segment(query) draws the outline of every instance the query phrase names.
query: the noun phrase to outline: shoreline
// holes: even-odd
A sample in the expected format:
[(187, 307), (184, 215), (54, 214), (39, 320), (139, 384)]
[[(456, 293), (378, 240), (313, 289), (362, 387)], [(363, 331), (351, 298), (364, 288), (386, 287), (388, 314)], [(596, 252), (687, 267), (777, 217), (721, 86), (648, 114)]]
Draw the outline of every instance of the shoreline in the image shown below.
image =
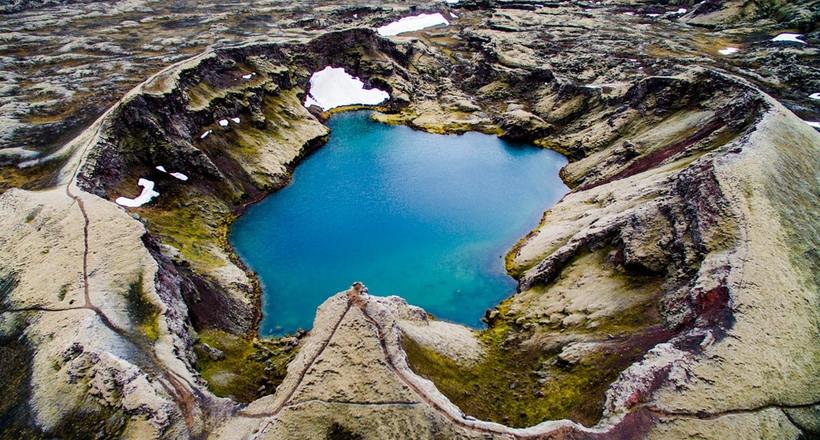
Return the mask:
[[(530, 47), (526, 23), (547, 24), (582, 13), (589, 26), (629, 20), (574, 6), (549, 11), (507, 10), (504, 15), (459, 9), (463, 22), (424, 38), (380, 38), (362, 29), (328, 33), (309, 41), (255, 43), (205, 52), (154, 75), (106, 112), (107, 118), (75, 138), (66, 166), (79, 166), (68, 182), (91, 194), (79, 194), (92, 218), (62, 213), (53, 190), (30, 192), (13, 189), (1, 195), (5, 212), (3, 258), (15, 262), (17, 284), (4, 299), (14, 309), (34, 305), (56, 319), (23, 318), (32, 361), (27, 374), (42, 378), (44, 365), (54, 387), (36, 387), (38, 403), (63, 395), (66, 406), (38, 413), (39, 420), (67, 421), (66, 411), (94, 407), (96, 401), (73, 400), (67, 374), (74, 372), (114, 411), (124, 411), (129, 399), (144, 398), (140, 422), (124, 416), (130, 428), (196, 435), (215, 428), (224, 435), (289, 436), (288, 423), (296, 423), (316, 435), (346, 414), (360, 421), (356, 426), (389, 438), (395, 422), (470, 438), (477, 434), (443, 415), (442, 408), (459, 420), (481, 419), (514, 437), (536, 432), (561, 436), (663, 433), (666, 428), (701, 429), (697, 414), (715, 414), (714, 422), (764, 398), (773, 404), (763, 412), (790, 412), (789, 402), (814, 402), (812, 353), (810, 280), (798, 255), (811, 239), (796, 226), (812, 216), (811, 200), (803, 199), (816, 132), (748, 81), (701, 66), (682, 65), (673, 52), (652, 52), (635, 58), (651, 72), (629, 72), (630, 62), (614, 70), (605, 63), (588, 62), (590, 72), (620, 86), (592, 90), (571, 79), (578, 60), (589, 59), (582, 43), (569, 59), (547, 47)], [(432, 319), (420, 309), (393, 298), (373, 298), (373, 308), (354, 309), (327, 333), (328, 304), (316, 310), (314, 326), (305, 339), (261, 337), (263, 286), (230, 243), (231, 225), (252, 205), (289, 184), (295, 167), (328, 141), (327, 115), (311, 113), (302, 104), (308, 75), (325, 65), (344, 66), (350, 73), (390, 91), (392, 98), (373, 119), (431, 133), (460, 134), (471, 129), (535, 143), (569, 159), (558, 176), (570, 190), (500, 257), (504, 272), (515, 281), (517, 290), (486, 314), (489, 327), (478, 331)], [(42, 261), (74, 269), (81, 247), (76, 232), (85, 231), (85, 294), (114, 327), (149, 340), (154, 361), (174, 375), (169, 379), (144, 366), (142, 349), (125, 353), (113, 349), (130, 340), (62, 307), (83, 297), (71, 270), (56, 271), (54, 285), (39, 285)], [(109, 202), (158, 163), (192, 176), (188, 183), (158, 180), (160, 198), (143, 208), (124, 210)], [(260, 423), (240, 417), (236, 408), (263, 408), (280, 399), (304, 366), (297, 402)], [(107, 393), (94, 377), (132, 377), (138, 393)], [(323, 340), (328, 349), (315, 369), (306, 352)], [(237, 123), (198, 140), (196, 134), (229, 117)], [(766, 296), (780, 278), (788, 281), (789, 295)], [(764, 336), (754, 330), (774, 318), (784, 321)], [(401, 384), (407, 377), (419, 386), (413, 398)], [(755, 376), (743, 371), (766, 372), (764, 386), (754, 387)], [(547, 33), (584, 33), (585, 26), (560, 31), (542, 27)], [(805, 430), (796, 418), (779, 426)], [(508, 48), (528, 48), (511, 60)], [(760, 411), (744, 415), (753, 425)], [(367, 379), (353, 373), (370, 367)], [(473, 28), (488, 19), (494, 27)]]
[[(315, 146), (306, 148), (306, 153), (297, 158), (288, 168), (288, 181), (283, 185), (268, 192), (263, 192), (243, 203), (234, 210), (234, 217), (227, 225), (224, 243), (230, 250), (232, 261), (249, 274), (260, 287), (259, 294), (260, 302), (258, 323), (261, 322), (264, 313), (261, 301), (264, 291), (261, 281), (253, 269), (244, 262), (229, 239), (230, 231), (234, 224), (245, 212), (249, 207), (263, 200), (289, 185), (294, 171), (303, 161), (324, 146), (332, 135), (332, 130), (327, 135), (316, 139)], [(442, 133), (427, 130), (421, 127), (405, 123), (390, 124), (373, 117), (377, 113), (388, 108), (389, 104), (373, 106), (361, 105), (341, 106), (321, 113), (323, 123), (327, 126), (327, 122), (336, 114), (352, 112), (369, 112), (370, 120), (379, 124), (405, 126), (413, 130), (435, 135), (462, 135), (469, 132), (479, 133), (495, 137), (503, 141), (505, 139), (497, 133), (487, 133), (483, 131), (446, 131)], [(519, 285), (517, 278), (510, 273), (503, 262), (499, 264), (505, 276), (514, 283), (517, 288), (505, 294), (499, 301), (488, 308), (481, 315), (481, 324), (477, 327), (460, 322), (437, 318), (437, 320), (464, 326), (479, 332), (487, 329), (487, 323), (483, 321), (486, 313), (495, 308), (503, 301), (516, 294)], [(305, 332), (309, 333), (310, 329), (306, 328), (275, 335), (262, 334), (258, 324), (254, 337), (275, 340)], [(524, 236), (519, 236), (515, 239), (515, 243), (520, 242), (541, 223), (537, 221), (534, 226), (528, 227)], [(537, 145), (533, 143), (528, 143), (530, 148), (545, 149), (555, 152), (568, 160), (564, 155), (553, 149)], [(503, 258), (514, 250), (514, 246), (505, 246), (502, 255), (498, 258)], [(538, 219), (543, 219), (546, 211), (541, 211)], [(567, 185), (560, 176), (562, 184)], [(567, 193), (572, 190), (568, 188)]]

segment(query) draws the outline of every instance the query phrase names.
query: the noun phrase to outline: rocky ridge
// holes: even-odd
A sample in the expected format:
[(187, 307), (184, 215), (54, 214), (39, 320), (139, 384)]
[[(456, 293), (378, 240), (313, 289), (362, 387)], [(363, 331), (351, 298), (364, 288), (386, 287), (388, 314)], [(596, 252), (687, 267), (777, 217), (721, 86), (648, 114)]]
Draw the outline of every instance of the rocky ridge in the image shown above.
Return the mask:
[[(21, 341), (32, 358), (18, 361), (34, 386), (28, 399), (31, 414), (16, 414), (12, 426), (63, 434), (79, 413), (96, 414), (86, 419), (115, 437), (194, 437), (213, 431), (212, 437), (315, 438), (341, 432), (369, 437), (622, 437), (640, 434), (660, 438), (774, 432), (778, 438), (815, 432), (811, 414), (817, 403), (816, 292), (811, 251), (818, 239), (806, 227), (816, 215), (816, 157), (817, 133), (752, 84), (715, 69), (640, 58), (656, 75), (596, 63), (586, 74), (613, 80), (597, 88), (566, 80), (578, 61), (593, 55), (582, 50), (570, 57), (538, 44), (526, 34), (571, 16), (597, 29), (613, 26), (611, 19), (569, 8), (500, 9), (459, 12), (465, 22), (489, 24), (384, 40), (367, 30), (349, 30), (312, 39), (244, 45), (211, 51), (154, 75), (53, 158), (65, 158), (57, 188), (39, 192), (8, 190), (2, 195), (4, 231), (3, 324), (5, 339)], [(422, 312), (394, 299), (333, 297), (318, 311), (316, 323), (274, 393), (245, 406), (214, 396), (196, 370), (195, 334), (213, 330), (237, 334), (254, 332), (259, 289), (219, 236), (243, 205), (287, 183), (291, 168), (327, 135), (321, 118), (301, 106), (309, 74), (327, 64), (342, 66), (393, 97), (375, 118), (441, 132), (480, 130), (555, 148), (574, 160), (562, 173), (574, 190), (546, 214), (541, 224), (507, 256), (508, 268), (520, 278), (520, 292), (487, 316), (491, 329), (503, 333), (503, 350), (537, 350), (541, 357), (533, 370), (553, 377), (615, 355), (628, 361), (611, 365), (590, 399), (602, 408), (582, 415), (592, 423), (545, 422), (529, 428), (514, 428), (538, 414), (501, 424), (479, 421), (452, 403), (457, 398), (415, 374), (424, 358), (406, 359), (401, 338), (410, 338), (438, 355), (480, 364), (482, 355), (437, 343), (442, 333)], [(192, 178), (190, 186), (158, 178), (159, 202), (127, 213), (108, 201), (132, 191), (137, 177), (150, 172), (157, 163), (180, 169)], [(220, 131), (214, 121), (238, 115), (239, 126)], [(53, 281), (40, 277), (54, 266), (64, 267)], [(379, 365), (378, 373), (358, 375), (364, 365)], [(239, 81), (249, 71), (259, 75), (250, 82)]]

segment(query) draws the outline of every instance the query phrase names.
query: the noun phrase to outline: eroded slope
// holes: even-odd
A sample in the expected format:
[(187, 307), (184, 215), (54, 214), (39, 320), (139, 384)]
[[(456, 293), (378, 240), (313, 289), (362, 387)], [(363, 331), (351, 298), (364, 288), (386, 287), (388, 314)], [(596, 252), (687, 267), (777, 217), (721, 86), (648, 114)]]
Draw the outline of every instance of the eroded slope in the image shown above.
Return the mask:
[[(69, 425), (102, 427), (114, 437), (178, 437), (319, 438), (340, 433), (375, 438), (533, 437), (728, 436), (734, 433), (791, 435), (816, 432), (811, 412), (818, 402), (816, 260), (816, 219), (817, 133), (772, 99), (731, 75), (646, 53), (630, 66), (616, 56), (580, 67), (577, 60), (601, 58), (592, 48), (628, 32), (622, 20), (573, 8), (468, 10), (458, 28), (384, 40), (367, 30), (352, 30), (311, 40), (257, 44), (212, 51), (153, 76), (44, 166), (57, 164), (59, 187), (41, 192), (14, 190), (3, 193), (3, 334), (23, 352), (9, 389), (31, 379), (30, 411), (14, 412), (12, 425), (57, 436)], [(267, 342), (236, 338), (254, 332), (258, 316), (259, 286), (233, 256), (223, 237), (227, 226), (244, 204), (286, 184), (292, 167), (327, 135), (321, 116), (301, 106), (310, 74), (328, 64), (342, 67), (393, 97), (377, 118), (439, 132), (482, 130), (555, 148), (574, 160), (562, 174), (574, 188), (507, 257), (508, 268), (520, 279), (520, 292), (486, 315), (490, 328), (473, 339), (469, 331), (438, 323), (397, 299), (332, 297), (321, 309), (307, 339)], [(117, 196), (134, 196), (138, 177), (157, 181), (158, 201), (127, 212), (111, 203)], [(586, 24), (556, 33), (567, 40), (589, 37), (573, 54), (563, 44), (539, 44), (539, 30), (571, 18)], [(266, 373), (250, 378), (236, 368), (250, 359)], [(184, 172), (191, 180), (182, 183), (154, 169), (159, 165)], [(592, 428), (567, 421), (537, 423), (565, 416)], [(583, 86), (591, 77), (604, 86)], [(236, 117), (225, 128), (217, 121)]]

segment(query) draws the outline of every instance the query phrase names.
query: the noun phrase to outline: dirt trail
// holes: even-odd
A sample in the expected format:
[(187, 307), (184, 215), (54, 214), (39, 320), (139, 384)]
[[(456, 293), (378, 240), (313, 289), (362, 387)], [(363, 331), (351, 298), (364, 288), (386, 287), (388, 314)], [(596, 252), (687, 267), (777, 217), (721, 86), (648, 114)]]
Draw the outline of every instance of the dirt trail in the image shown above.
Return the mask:
[[(111, 113), (132, 94), (129, 93), (96, 120), (92, 127), (96, 128), (92, 137), (84, 141), (84, 145), (68, 180), (64, 185), (66, 196), (76, 203), (83, 218), (83, 243), (82, 272), (84, 305), (63, 308), (38, 305), (0, 310), (0, 313), (13, 312), (60, 312), (80, 310), (92, 310), (107, 328), (129, 342), (146, 355), (149, 362), (147, 369), (158, 373), (164, 380), (158, 381), (182, 411), (189, 431), (193, 430), (195, 414), (201, 406), (203, 399), (194, 394), (195, 388), (188, 380), (167, 368), (157, 355), (151, 342), (141, 335), (133, 333), (114, 324), (102, 309), (95, 305), (92, 299), (89, 280), (88, 259), (90, 250), (89, 239), (91, 221), (83, 199), (71, 191), (90, 147), (96, 143), (101, 136), (105, 121)], [(154, 75), (132, 90), (138, 90), (159, 76), (191, 60), (186, 59), (167, 67)], [(72, 148), (70, 145), (80, 138), (68, 142), (64, 148)]]
[(332, 404), (379, 406), (391, 405), (406, 406), (415, 406), (422, 402), (406, 401), (380, 402), (368, 402), (314, 399), (294, 403), (290, 401), (303, 382), (308, 372), (316, 362), (336, 334), (341, 324), (351, 308), (355, 306), (360, 310), (365, 318), (373, 327), (379, 342), (385, 363), (394, 375), (425, 403), (455, 424), (461, 427), (485, 434), (506, 435), (518, 438), (532, 438), (519, 436), (507, 430), (501, 429), (496, 430), (474, 425), (465, 420), (453, 416), (438, 404), (413, 382), (405, 376), (397, 366), (387, 347), (385, 335), (380, 325), (367, 311), (367, 298), (356, 294), (348, 295), (348, 300), (346, 306), (326, 338), (322, 341), (321, 346), (300, 371), (296, 382), (291, 388), (284, 399), (271, 411), (260, 413), (253, 413), (237, 412), (237, 416), (249, 418), (263, 418), (270, 419), (256, 432), (263, 433), (275, 422), (275, 418), (285, 409), (313, 402), (320, 402)]
[[(322, 343), (320, 347), (304, 366), (300, 372), (296, 382), (281, 401), (272, 411), (261, 413), (247, 413), (240, 411), (235, 415), (248, 418), (275, 418), (283, 409), (306, 403), (305, 402), (291, 403), (290, 401), (303, 382), (305, 377), (310, 369), (325, 350), (337, 332), (342, 322), (351, 308), (352, 303), (349, 299), (345, 308), (334, 325), (326, 339)], [(269, 420), (265, 425), (260, 428), (258, 432), (264, 432), (275, 420)]]
[(530, 438), (520, 436), (506, 429), (491, 429), (487, 427), (479, 426), (470, 423), (465, 419), (455, 417), (448, 411), (443, 408), (422, 389), (417, 386), (413, 381), (408, 378), (402, 370), (398, 368), (394, 359), (388, 349), (384, 331), (379, 323), (368, 313), (366, 302), (359, 302), (357, 305), (369, 323), (373, 326), (379, 340), (383, 356), (389, 369), (409, 388), (422, 400), (453, 423), (460, 427), (487, 434), (506, 435), (516, 438)]
[[(236, 413), (241, 417), (270, 419), (255, 432), (262, 434), (276, 421), (276, 417), (285, 409), (313, 403), (321, 403), (366, 406), (396, 406), (411, 407), (424, 403), (455, 425), (473, 432), (495, 436), (505, 436), (510, 438), (524, 440), (544, 438), (565, 433), (580, 438), (593, 438), (606, 437), (610, 434), (617, 436), (619, 429), (616, 425), (607, 431), (580, 431), (570, 426), (556, 426), (545, 432), (521, 434), (520, 430), (501, 425), (487, 425), (481, 421), (467, 419), (465, 415), (456, 416), (439, 404), (436, 398), (432, 397), (411, 378), (404, 369), (399, 367), (389, 350), (385, 331), (380, 324), (367, 310), (368, 298), (357, 295), (349, 295), (347, 304), (328, 336), (323, 340), (320, 349), (312, 356), (299, 373), (298, 379), (286, 396), (272, 411), (261, 413)], [(370, 402), (335, 400), (311, 399), (294, 403), (290, 401), (304, 380), (308, 372), (318, 359), (332, 340), (345, 317), (353, 306), (357, 307), (376, 333), (385, 362), (390, 371), (419, 398), (421, 402), (404, 401), (386, 402)], [(714, 413), (698, 412), (672, 412), (649, 406), (638, 406), (632, 412), (645, 411), (653, 418), (668, 417), (689, 417), (703, 419), (712, 419), (727, 415), (755, 412), (771, 408), (808, 408), (820, 403), (789, 405), (772, 404), (754, 408), (728, 410)]]

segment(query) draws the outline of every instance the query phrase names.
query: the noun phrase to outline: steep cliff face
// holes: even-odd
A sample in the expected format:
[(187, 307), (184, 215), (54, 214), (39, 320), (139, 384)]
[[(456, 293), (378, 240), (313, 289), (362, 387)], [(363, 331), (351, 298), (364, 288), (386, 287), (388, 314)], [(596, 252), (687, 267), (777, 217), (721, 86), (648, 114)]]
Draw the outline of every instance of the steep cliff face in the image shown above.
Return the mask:
[[(258, 45), (214, 52), (194, 67), (180, 72), (169, 89), (153, 90), (164, 79), (158, 78), (144, 87), (148, 92), (136, 96), (118, 108), (103, 138), (87, 157), (78, 174), (78, 182), (83, 189), (109, 199), (132, 192), (138, 178), (148, 176), (158, 181), (156, 188), (162, 195), (158, 202), (136, 211), (160, 243), (173, 248), (169, 255), (180, 273), (188, 282), (183, 292), (196, 325), (201, 328), (213, 328), (235, 333), (255, 333), (259, 310), (259, 286), (233, 255), (226, 239), (228, 225), (242, 207), (287, 184), (293, 167), (299, 160), (325, 141), (328, 131), (304, 106), (305, 88), (311, 73), (327, 65), (349, 65), (353, 73), (390, 71), (398, 64), (390, 57), (402, 57), (389, 43), (378, 39), (369, 31), (352, 31), (328, 35), (305, 44)], [(191, 183), (183, 183), (156, 169), (156, 165), (182, 172), (191, 179)]]
[[(33, 436), (64, 436), (93, 431), (112, 437), (319, 438), (343, 435), (365, 438), (618, 438), (644, 436), (667, 438), (817, 434), (818, 374), (816, 248), (818, 133), (753, 84), (691, 57), (690, 36), (672, 24), (635, 22), (608, 9), (469, 3), (457, 11), (459, 25), (385, 40), (367, 28), (212, 50), (161, 71), (137, 87), (94, 124), (34, 170), (47, 167), (57, 186), (35, 192), (13, 188), (0, 195), (0, 249), (1, 351), (15, 354), (1, 361), (15, 374), (0, 382), (1, 389), (16, 396), (14, 408), (1, 406), (4, 427)], [(287, 184), (294, 166), (327, 138), (322, 115), (303, 106), (311, 72), (335, 65), (392, 95), (373, 118), (436, 132), (483, 131), (556, 149), (572, 159), (561, 175), (572, 189), (507, 256), (507, 268), (519, 281), (519, 292), (486, 314), (488, 329), (478, 332), (434, 320), (401, 300), (348, 293), (331, 297), (318, 311), (314, 327), (305, 339), (256, 340), (260, 289), (252, 273), (235, 258), (225, 238), (228, 224), (250, 203)], [(679, 53), (646, 50), (629, 26), (672, 35), (671, 44), (687, 47)], [(125, 210), (112, 201), (136, 195), (138, 178), (152, 179), (159, 196), (151, 204)], [(175, 179), (169, 172), (183, 172), (189, 180)]]

